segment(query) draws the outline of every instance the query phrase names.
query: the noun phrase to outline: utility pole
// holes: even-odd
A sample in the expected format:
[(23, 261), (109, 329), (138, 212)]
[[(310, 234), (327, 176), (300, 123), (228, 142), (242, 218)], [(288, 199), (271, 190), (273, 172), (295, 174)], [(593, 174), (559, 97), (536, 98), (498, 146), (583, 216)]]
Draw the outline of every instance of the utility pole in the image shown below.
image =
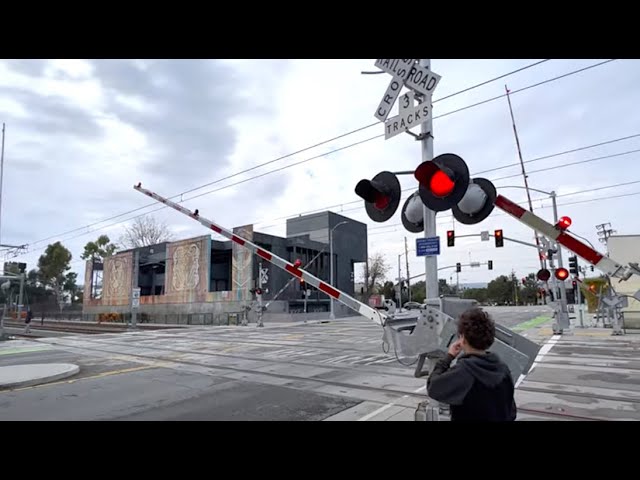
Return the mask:
[[(510, 91), (505, 83), (505, 89), (509, 107), (516, 144), (520, 163), (526, 191), (530, 212), (534, 212), (528, 182), (528, 176), (527, 176), (521, 151), (515, 120), (509, 94)], [(538, 251), (538, 257), (540, 264), (540, 268), (542, 269), (546, 268), (543, 257)], [(534, 231), (535, 240), (538, 247), (540, 246), (539, 238), (537, 232)]]
[(599, 237), (599, 241), (604, 244), (607, 248), (607, 254), (608, 252), (608, 246), (607, 241), (610, 236), (617, 232), (611, 228), (611, 223), (607, 222), (602, 224), (596, 225), (597, 233)]
[(2, 197), (3, 181), (4, 159), (4, 155), (5, 133), (5, 125), (3, 122), (2, 129), (2, 136), (0, 156), (0, 244), (1, 242), (1, 226), (2, 204)]
[(405, 253), (406, 265), (407, 281), (408, 297), (408, 301), (411, 301), (411, 297), (410, 276), (409, 270), (408, 251), (408, 247), (407, 238), (406, 235), (404, 239), (405, 241)]
[(398, 285), (397, 290), (398, 310), (402, 309), (401, 308), (402, 303), (401, 300), (401, 292), (402, 284), (401, 286), (402, 281), (401, 276), (401, 255), (402, 254), (398, 255)]
[(22, 320), (21, 319), (21, 315), (23, 304), (24, 288), (25, 278), (25, 274), (23, 273), (21, 274), (20, 275), (20, 284), (19, 291), (17, 315), (18, 321)]
[[(437, 268), (437, 256), (433, 256), (425, 256), (425, 283), (426, 291), (425, 302), (432, 298), (439, 298)], [(422, 158), (422, 162), (433, 160), (434, 155), (433, 132), (433, 107), (429, 111), (428, 120), (421, 124), (421, 134), (422, 138), (421, 142)], [(423, 215), (424, 237), (427, 238), (436, 236), (436, 213), (423, 205)], [(431, 70), (431, 59), (420, 59), (420, 65)]]

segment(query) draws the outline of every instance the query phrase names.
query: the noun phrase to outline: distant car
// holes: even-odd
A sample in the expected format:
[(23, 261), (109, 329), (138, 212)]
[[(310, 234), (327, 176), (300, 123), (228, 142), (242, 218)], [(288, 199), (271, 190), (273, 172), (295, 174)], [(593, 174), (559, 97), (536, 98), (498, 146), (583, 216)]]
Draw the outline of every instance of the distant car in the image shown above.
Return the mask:
[(418, 309), (422, 308), (422, 304), (419, 304), (421, 303), (410, 301), (412, 302), (406, 302), (403, 307), (410, 310), (413, 309)]

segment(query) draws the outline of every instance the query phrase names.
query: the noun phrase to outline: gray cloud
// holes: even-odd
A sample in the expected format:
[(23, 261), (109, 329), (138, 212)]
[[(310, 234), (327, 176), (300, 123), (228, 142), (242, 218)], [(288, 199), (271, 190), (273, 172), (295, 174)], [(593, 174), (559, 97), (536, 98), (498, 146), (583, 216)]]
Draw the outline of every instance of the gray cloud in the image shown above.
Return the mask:
[(81, 137), (89, 141), (98, 139), (102, 134), (102, 129), (97, 122), (95, 117), (82, 108), (74, 105), (63, 98), (58, 96), (41, 94), (24, 88), (2, 86), (0, 90), (0, 94), (8, 97), (20, 103), (28, 113), (28, 118), (12, 115), (6, 112), (0, 112), (12, 126), (29, 130), (39, 138), (50, 134), (62, 137)]
[(47, 60), (33, 59), (13, 59), (11, 60), (4, 60), (2, 63), (12, 70), (18, 73), (34, 77), (39, 77), (43, 76), (48, 62)]
[[(241, 96), (243, 83), (231, 67), (223, 63), (205, 60), (181, 60), (171, 61), (161, 60), (142, 62), (106, 60), (95, 60), (93, 64), (95, 75), (109, 93), (108, 109), (122, 121), (130, 124), (144, 134), (158, 155), (148, 165), (149, 169), (160, 170), (172, 185), (189, 186), (201, 183), (200, 180), (218, 176), (223, 168), (229, 165), (229, 156), (234, 150), (238, 136), (228, 120), (251, 107), (250, 102)], [(150, 107), (154, 111), (140, 112), (117, 101), (117, 94), (129, 96)]]

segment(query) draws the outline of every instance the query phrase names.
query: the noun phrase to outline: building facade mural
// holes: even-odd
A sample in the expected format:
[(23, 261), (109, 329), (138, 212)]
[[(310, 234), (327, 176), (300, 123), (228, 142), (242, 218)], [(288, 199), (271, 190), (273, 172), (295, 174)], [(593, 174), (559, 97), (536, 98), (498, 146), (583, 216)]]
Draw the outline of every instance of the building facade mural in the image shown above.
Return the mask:
[[(253, 266), (253, 253), (248, 249), (233, 242), (232, 245), (232, 284), (233, 298), (238, 301), (249, 300), (251, 296), (250, 290), (253, 286), (252, 280)], [(247, 225), (232, 229), (234, 234), (246, 240), (253, 241), (253, 225)]]
[(166, 295), (168, 301), (178, 303), (194, 301), (205, 301), (208, 290), (208, 278), (210, 255), (210, 236), (204, 236), (167, 244), (166, 277)]
[(102, 294), (102, 303), (109, 305), (124, 305), (129, 303), (132, 287), (133, 252), (126, 252), (107, 257), (104, 261), (103, 289)]

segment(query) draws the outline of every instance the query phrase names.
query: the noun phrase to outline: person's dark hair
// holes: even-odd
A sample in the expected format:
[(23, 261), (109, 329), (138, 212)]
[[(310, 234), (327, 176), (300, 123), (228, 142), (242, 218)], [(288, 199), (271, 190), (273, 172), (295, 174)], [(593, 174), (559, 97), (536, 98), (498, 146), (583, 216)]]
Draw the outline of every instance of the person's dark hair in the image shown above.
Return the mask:
[(495, 336), (495, 326), (494, 322), (486, 312), (479, 308), (473, 308), (464, 312), (460, 317), (458, 321), (458, 334), (463, 336), (469, 345), (474, 348), (480, 350), (486, 350), (493, 344)]

